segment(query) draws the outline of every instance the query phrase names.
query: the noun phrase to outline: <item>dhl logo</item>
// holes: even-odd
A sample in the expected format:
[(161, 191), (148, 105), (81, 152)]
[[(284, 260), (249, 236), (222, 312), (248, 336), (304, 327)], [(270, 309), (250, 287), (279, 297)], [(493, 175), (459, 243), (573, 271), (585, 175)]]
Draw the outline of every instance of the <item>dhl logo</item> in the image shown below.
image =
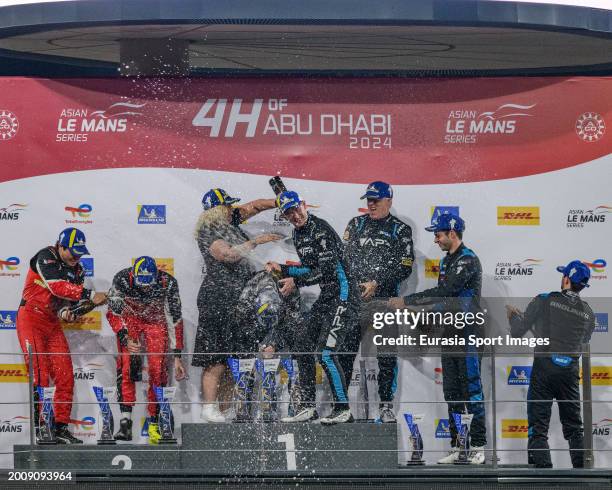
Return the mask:
[[(612, 385), (612, 366), (591, 366), (591, 384), (594, 386), (608, 386)], [(582, 371), (581, 369), (580, 377), (580, 381), (582, 384)]]
[(101, 315), (101, 311), (92, 311), (82, 316), (75, 322), (70, 323), (66, 322), (62, 322), (62, 326), (64, 330), (101, 330), (102, 326)]
[(540, 225), (540, 216), (539, 207), (513, 207), (497, 206), (497, 225), (522, 226), (536, 226)]
[[(174, 258), (160, 258), (154, 257), (158, 270), (164, 271), (171, 275), (174, 275)], [(132, 258), (131, 262), (133, 267), (135, 262), (136, 258)]]
[(21, 383), (19, 382), (28, 383), (28, 370), (25, 364), (0, 364), (0, 383)]
[(428, 278), (436, 279), (439, 277), (440, 267), (440, 259), (425, 259), (425, 277)]
[(89, 204), (81, 204), (77, 207), (69, 206), (65, 206), (65, 211), (70, 212), (73, 217), (88, 218), (91, 214), (93, 207)]
[(528, 421), (525, 419), (502, 419), (502, 438), (528, 438)]

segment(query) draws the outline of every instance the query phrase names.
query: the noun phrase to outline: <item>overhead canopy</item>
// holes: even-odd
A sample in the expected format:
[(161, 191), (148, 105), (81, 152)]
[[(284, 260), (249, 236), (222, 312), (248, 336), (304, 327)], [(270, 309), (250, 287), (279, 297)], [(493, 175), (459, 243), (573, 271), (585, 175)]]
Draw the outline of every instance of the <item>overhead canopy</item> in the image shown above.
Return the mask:
[(121, 43), (127, 40), (170, 39), (183, 41), (189, 61), (190, 72), (214, 71), (259, 72), (401, 72), (409, 74), (453, 75), (612, 72), (612, 10), (585, 6), (598, 6), (599, 0), (585, 0), (578, 5), (537, 4), (505, 0), (378, 0), (320, 0), (304, 1), (270, 0), (263, 2), (248, 0), (65, 0), (40, 3), (0, 2), (0, 55), (5, 61), (2, 74), (35, 74), (28, 71), (61, 67), (63, 74), (86, 74), (87, 69), (116, 75), (121, 58)]

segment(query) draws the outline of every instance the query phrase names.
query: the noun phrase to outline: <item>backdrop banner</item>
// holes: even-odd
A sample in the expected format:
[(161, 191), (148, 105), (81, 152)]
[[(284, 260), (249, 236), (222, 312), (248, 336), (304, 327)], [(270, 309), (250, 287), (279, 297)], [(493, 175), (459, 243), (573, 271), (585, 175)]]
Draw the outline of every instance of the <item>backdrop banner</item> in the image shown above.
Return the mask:
[[(341, 237), (350, 219), (366, 211), (360, 198), (369, 182), (383, 179), (395, 187), (393, 212), (412, 227), (416, 258), (412, 276), (402, 285), (403, 294), (435, 286), (442, 253), (425, 228), (437, 214), (454, 211), (466, 221), (465, 243), (479, 256), (483, 267), (483, 297), (505, 299), (510, 304), (560, 287), (556, 266), (579, 258), (592, 269), (591, 287), (582, 295), (593, 302), (599, 324), (593, 336), (593, 429), (596, 450), (596, 467), (612, 466), (612, 340), (608, 331), (609, 305), (602, 299), (612, 297), (612, 281), (607, 277), (612, 237), (612, 138), (606, 125), (612, 121), (612, 78), (533, 78), (485, 79), (136, 79), (132, 80), (0, 78), (0, 342), (0, 383), (5, 384), (0, 409), (0, 465), (12, 467), (12, 444), (29, 442), (27, 373), (15, 331), (15, 316), (31, 257), (44, 246), (54, 244), (61, 229), (72, 225), (84, 230), (91, 255), (83, 259), (90, 284), (97, 290), (108, 290), (114, 274), (142, 255), (151, 255), (179, 281), (185, 323), (186, 351), (193, 352), (198, 313), (195, 303), (204, 265), (194, 237), (203, 193), (216, 186), (245, 201), (273, 197), (267, 179), (280, 174), (288, 187), (299, 192), (313, 213), (329, 221)], [(73, 355), (75, 384), (74, 433), (88, 444), (96, 444), (100, 429), (99, 412), (92, 386), (114, 385), (116, 341), (102, 308), (65, 328)], [(440, 358), (423, 351), (423, 357), (401, 358), (396, 398), (402, 463), (410, 457), (409, 432), (402, 413), (426, 414), (419, 424), (428, 464), (434, 463), (449, 446), (448, 414), (442, 395)], [(482, 368), (486, 400), (492, 400), (491, 375), (495, 371), (497, 408), (496, 434), (488, 411), (489, 443), (496, 437), (501, 463), (526, 463), (527, 428), (526, 403), (531, 357), (498, 356), (494, 371), (486, 358)], [(250, 236), (270, 230), (286, 235), (286, 240), (258, 247), (252, 261), (259, 270), (267, 260), (297, 261), (289, 224), (270, 210), (242, 225)], [(173, 410), (180, 441), (180, 423), (200, 420), (200, 368), (189, 367), (189, 380), (178, 383)], [(571, 467), (555, 409), (549, 438), (556, 467)], [(146, 444), (145, 418), (146, 384), (139, 383), (134, 417), (136, 440)], [(372, 415), (377, 416), (376, 359), (366, 359)], [(360, 371), (356, 368), (350, 392), (356, 414), (360, 409)], [(319, 291), (313, 286), (302, 291), (309, 304)], [(323, 400), (330, 399), (324, 380), (318, 389)], [(111, 401), (115, 422), (120, 419), (119, 407)]]

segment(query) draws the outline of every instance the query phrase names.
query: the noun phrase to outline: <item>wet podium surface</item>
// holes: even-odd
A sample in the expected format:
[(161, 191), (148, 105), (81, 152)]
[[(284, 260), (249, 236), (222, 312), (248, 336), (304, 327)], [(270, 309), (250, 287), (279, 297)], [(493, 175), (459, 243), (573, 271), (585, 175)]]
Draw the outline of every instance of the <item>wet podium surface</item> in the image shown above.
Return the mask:
[(292, 471), (309, 472), (341, 470), (378, 471), (398, 468), (397, 441), (397, 424), (354, 423), (326, 426), (316, 423), (283, 424), (279, 423), (229, 424), (206, 424), (186, 423), (181, 426), (182, 436), (179, 444), (158, 446), (125, 444), (107, 445), (71, 445), (39, 446), (15, 445), (14, 468), (32, 470), (160, 470), (183, 469), (214, 474), (235, 474), (258, 473), (264, 471)]

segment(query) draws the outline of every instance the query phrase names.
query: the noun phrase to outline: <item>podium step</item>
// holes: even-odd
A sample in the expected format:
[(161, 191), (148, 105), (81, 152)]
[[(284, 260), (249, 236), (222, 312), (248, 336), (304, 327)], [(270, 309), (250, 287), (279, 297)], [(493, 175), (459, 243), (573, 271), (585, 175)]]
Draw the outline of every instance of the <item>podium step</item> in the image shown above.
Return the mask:
[(89, 445), (69, 445), (37, 446), (30, 452), (30, 445), (14, 445), (14, 469), (31, 470), (61, 470), (65, 471), (92, 470), (171, 470), (180, 468), (180, 460), (179, 449), (176, 445), (156, 446), (125, 444), (118, 444), (109, 446)]
[(182, 441), (180, 445), (155, 446), (124, 444), (108, 446), (89, 445), (73, 446), (37, 446), (31, 451), (28, 445), (15, 445), (14, 469), (41, 470), (168, 470), (178, 469), (195, 470), (204, 474), (251, 474), (269, 471), (296, 471), (312, 473), (319, 471), (372, 471), (397, 470), (397, 424), (341, 424), (333, 426), (324, 426), (317, 423), (291, 424), (272, 423), (267, 424), (197, 424), (187, 423), (181, 426)]
[(316, 423), (303, 423), (291, 424), (271, 423), (267, 424), (182, 424), (182, 455), (185, 468), (195, 468), (203, 458), (207, 458), (206, 466), (218, 472), (252, 472), (256, 470), (349, 470), (396, 469), (398, 465), (397, 446), (397, 424), (342, 424), (327, 426)]

